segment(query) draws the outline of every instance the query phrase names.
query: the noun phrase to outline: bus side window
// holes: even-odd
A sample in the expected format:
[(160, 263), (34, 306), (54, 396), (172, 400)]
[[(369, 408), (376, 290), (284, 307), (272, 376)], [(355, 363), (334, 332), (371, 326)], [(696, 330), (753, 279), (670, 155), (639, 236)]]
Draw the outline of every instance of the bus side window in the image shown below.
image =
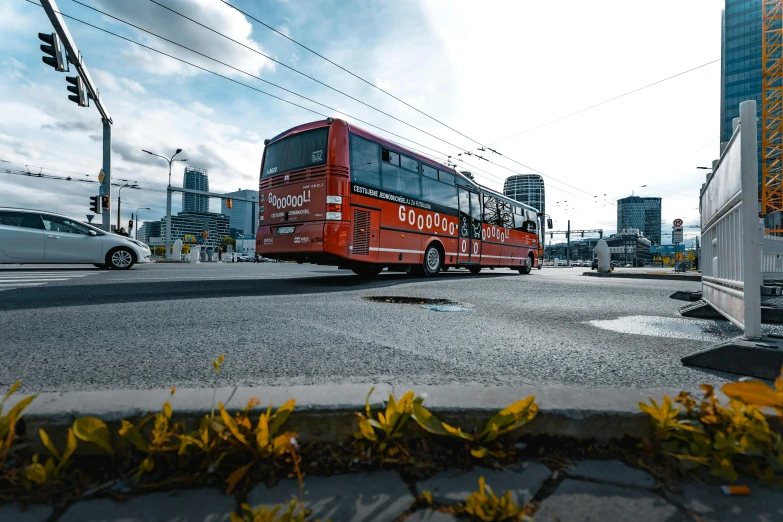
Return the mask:
[(356, 182), (376, 187), (380, 187), (380, 146), (376, 143), (351, 134), (350, 147), (351, 179)]
[(500, 225), (500, 221), (498, 212), (497, 199), (493, 197), (488, 195), (484, 195), (484, 213), (483, 222), (488, 224), (495, 225)]

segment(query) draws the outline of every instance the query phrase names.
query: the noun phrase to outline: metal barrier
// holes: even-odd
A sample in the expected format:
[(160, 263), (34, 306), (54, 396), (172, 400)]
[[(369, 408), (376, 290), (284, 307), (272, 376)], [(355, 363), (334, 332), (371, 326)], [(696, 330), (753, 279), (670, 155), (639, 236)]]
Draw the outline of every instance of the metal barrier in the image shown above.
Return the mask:
[[(746, 101), (740, 104), (740, 118), (733, 135), (724, 151), (716, 168), (702, 189), (700, 199), (702, 242), (702, 298), (731, 322), (744, 329), (745, 338), (758, 339), (761, 334), (761, 311), (762, 257), (766, 260), (766, 255), (761, 253), (763, 235), (759, 229), (758, 204), (758, 158), (755, 101)], [(780, 247), (776, 242), (768, 246)], [(750, 132), (741, 132), (744, 126)]]
[(764, 225), (762, 220), (760, 224), (760, 232), (763, 238), (762, 244), (761, 265), (762, 277), (764, 281), (783, 281), (783, 237), (767, 235), (764, 234)]

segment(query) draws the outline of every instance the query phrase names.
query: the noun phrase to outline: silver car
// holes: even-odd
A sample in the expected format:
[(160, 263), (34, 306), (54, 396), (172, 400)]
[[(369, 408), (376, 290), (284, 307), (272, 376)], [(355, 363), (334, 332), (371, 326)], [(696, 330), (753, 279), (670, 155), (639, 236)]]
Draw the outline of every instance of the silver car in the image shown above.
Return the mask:
[(59, 214), (34, 210), (0, 207), (0, 264), (45, 263), (91, 264), (102, 268), (129, 269), (136, 263), (145, 263), (150, 261), (150, 250), (145, 244), (130, 238), (107, 232)]

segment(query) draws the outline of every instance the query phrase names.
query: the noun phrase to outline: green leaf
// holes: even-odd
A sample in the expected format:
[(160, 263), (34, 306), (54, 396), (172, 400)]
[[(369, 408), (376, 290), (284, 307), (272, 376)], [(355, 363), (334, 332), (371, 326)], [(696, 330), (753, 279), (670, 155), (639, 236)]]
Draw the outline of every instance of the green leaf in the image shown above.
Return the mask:
[(240, 432), (237, 424), (234, 418), (227, 412), (222, 403), (218, 403), (220, 414), (225, 426), (229, 429), (236, 439), (243, 444), (248, 445), (247, 441), (243, 434)]
[(170, 420), (173, 414), (173, 410), (171, 405), (167, 400), (163, 405), (163, 411), (167, 418)]
[(374, 390), (374, 386), (373, 388), (372, 386), (366, 397), (366, 403), (365, 405), (366, 415), (368, 418), (371, 417), (371, 410), (369, 402), (369, 399)]
[(359, 424), (359, 428), (362, 436), (367, 439), (373, 441), (377, 441), (377, 436), (376, 436), (372, 426), (368, 420), (364, 419), (360, 419)]
[(471, 455), (476, 458), (481, 459), (485, 457), (487, 453), (487, 452), (486, 448), (482, 447), (477, 447), (479, 448), (475, 448), (471, 449)]
[(73, 424), (73, 432), (76, 437), (84, 441), (94, 443), (112, 455), (114, 452), (110, 439), (110, 433), (108, 428), (102, 420), (94, 417), (82, 417), (75, 420)]
[(40, 427), (39, 432), (40, 438), (45, 447), (51, 452), (53, 456), (60, 460), (60, 455), (58, 451), (54, 445), (51, 441), (48, 435), (44, 429)]
[(46, 470), (42, 464), (36, 462), (25, 468), (24, 473), (25, 478), (37, 484), (45, 484), (47, 480)]
[(425, 430), (436, 435), (449, 436), (450, 434), (444, 427), (442, 423), (428, 410), (420, 404), (414, 403), (412, 416), (417, 423)]
[(3, 397), (2, 401), (0, 401), (0, 415), (2, 415), (3, 407), (7, 399), (16, 392), (16, 391), (20, 386), (22, 381), (18, 380), (17, 380)]
[(66, 450), (64, 451), (62, 457), (59, 462), (57, 466), (57, 472), (58, 472), (66, 467), (71, 457), (77, 446), (77, 441), (76, 437), (72, 428), (68, 429)]
[(269, 432), (271, 436), (275, 436), (279, 430), (294, 410), (296, 401), (292, 399), (285, 403), (276, 410), (269, 423)]

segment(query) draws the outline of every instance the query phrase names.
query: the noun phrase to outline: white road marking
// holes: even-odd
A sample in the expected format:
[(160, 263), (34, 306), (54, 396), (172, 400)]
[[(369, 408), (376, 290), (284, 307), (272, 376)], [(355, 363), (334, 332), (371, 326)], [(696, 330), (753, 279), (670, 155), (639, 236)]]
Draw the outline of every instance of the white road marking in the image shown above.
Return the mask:
[(18, 288), (26, 288), (44, 285), (51, 282), (66, 281), (76, 278), (80, 278), (98, 273), (99, 272), (77, 273), (73, 273), (62, 271), (47, 271), (43, 272), (27, 271), (21, 271), (17, 272), (9, 271), (0, 271), (0, 291), (10, 290)]

